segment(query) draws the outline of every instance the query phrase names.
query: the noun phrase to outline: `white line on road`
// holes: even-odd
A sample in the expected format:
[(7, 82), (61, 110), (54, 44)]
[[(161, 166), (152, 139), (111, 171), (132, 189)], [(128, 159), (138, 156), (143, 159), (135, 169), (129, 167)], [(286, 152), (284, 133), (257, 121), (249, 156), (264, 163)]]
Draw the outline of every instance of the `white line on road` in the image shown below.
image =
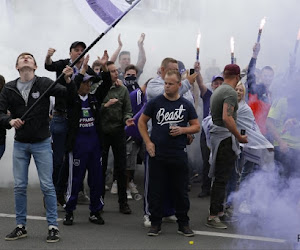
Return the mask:
[(197, 231), (193, 230), (195, 234), (199, 235), (212, 236), (222, 237), (240, 239), (253, 240), (269, 242), (281, 243), (285, 243), (286, 241), (287, 240), (272, 238), (256, 236), (244, 235), (237, 234), (221, 233), (205, 231)]
[[(221, 233), (205, 231), (197, 231), (193, 230), (195, 234), (200, 235), (211, 236), (222, 237), (239, 239), (252, 240), (263, 241), (267, 242), (284, 243), (286, 242), (286, 240), (273, 238), (263, 237), (257, 236), (243, 235), (237, 234)], [(46, 222), (46, 217), (39, 216), (35, 216), (27, 215), (27, 219), (38, 220), (45, 220)], [(0, 213), (0, 217), (13, 218), (17, 217), (16, 216), (15, 214), (10, 214)], [(61, 221), (64, 219), (58, 218), (57, 221)]]
[[(27, 215), (27, 219), (38, 220), (45, 220), (46, 222), (46, 217), (39, 216), (35, 216)], [(15, 214), (10, 214), (0, 213), (0, 217), (13, 218), (17, 217), (16, 216)], [(62, 219), (60, 218), (58, 218), (57, 221), (62, 221)]]

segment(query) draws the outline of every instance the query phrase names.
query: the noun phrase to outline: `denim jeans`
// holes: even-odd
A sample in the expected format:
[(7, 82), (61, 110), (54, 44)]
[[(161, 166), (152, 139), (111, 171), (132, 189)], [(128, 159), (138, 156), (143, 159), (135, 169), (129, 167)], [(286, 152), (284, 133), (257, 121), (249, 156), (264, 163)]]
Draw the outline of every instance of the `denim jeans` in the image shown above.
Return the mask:
[(31, 155), (33, 156), (36, 166), (40, 182), (40, 186), (45, 198), (46, 214), (48, 225), (52, 225), (57, 226), (57, 203), (55, 190), (52, 179), (53, 166), (51, 144), (51, 140), (52, 139), (48, 138), (38, 143), (23, 143), (16, 141), (14, 142), (13, 159), (14, 190), (15, 200), (16, 221), (18, 226), (20, 224), (26, 226), (27, 204), (27, 196), (28, 174), (28, 168), (30, 163)]
[(1, 159), (5, 151), (5, 144), (0, 144), (0, 159)]
[(65, 150), (65, 144), (67, 132), (67, 120), (64, 116), (54, 115), (50, 123), (50, 130), (52, 138), (53, 160), (53, 182), (55, 187), (57, 191), (62, 188), (58, 187), (58, 182), (60, 178), (66, 179), (62, 176), (65, 172), (61, 169), (65, 166), (63, 166)]

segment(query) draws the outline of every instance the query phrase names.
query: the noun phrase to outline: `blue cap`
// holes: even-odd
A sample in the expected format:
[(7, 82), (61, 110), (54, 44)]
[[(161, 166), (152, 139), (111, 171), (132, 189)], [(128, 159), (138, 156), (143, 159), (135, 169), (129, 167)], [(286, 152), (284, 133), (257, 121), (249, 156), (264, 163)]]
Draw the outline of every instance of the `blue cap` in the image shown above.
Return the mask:
[(212, 77), (212, 81), (210, 82), (214, 82), (216, 79), (220, 79), (224, 81), (224, 79), (222, 75), (216, 75)]

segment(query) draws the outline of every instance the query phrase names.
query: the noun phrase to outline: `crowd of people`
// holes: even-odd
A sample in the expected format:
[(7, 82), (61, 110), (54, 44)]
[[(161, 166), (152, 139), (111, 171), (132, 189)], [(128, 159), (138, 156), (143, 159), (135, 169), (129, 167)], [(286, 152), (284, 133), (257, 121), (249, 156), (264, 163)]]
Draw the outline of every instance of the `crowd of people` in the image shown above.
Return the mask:
[[(300, 154), (300, 114), (297, 105), (299, 87), (277, 97), (272, 95), (271, 88), (275, 72), (269, 65), (257, 70), (256, 63), (260, 49), (260, 43), (254, 44), (253, 55), (247, 68), (247, 77), (243, 77), (240, 67), (235, 64), (227, 64), (222, 71), (210, 76), (211, 82), (205, 85), (201, 72), (200, 61), (194, 62), (194, 72), (185, 69), (183, 62), (170, 57), (164, 58), (156, 75), (143, 84), (138, 83), (146, 62), (144, 46), (145, 34), (141, 34), (138, 43), (138, 59), (136, 65), (131, 64), (130, 51), (122, 51), (121, 35), (118, 39), (118, 47), (110, 58), (107, 51), (89, 66), (89, 55), (82, 56), (80, 60), (75, 60), (86, 50), (86, 43), (76, 40), (69, 48), (69, 58), (54, 61), (55, 48), (48, 48), (45, 60), (45, 69), (56, 73), (57, 81), (35, 75), (37, 64), (32, 53), (24, 52), (17, 57), (16, 68), (20, 74), (18, 78), (5, 84), (4, 76), (0, 78), (0, 160), (5, 150), (5, 139), (6, 129), (15, 128), (13, 155), (13, 169), (16, 221), (17, 227), (4, 239), (16, 240), (27, 236), (26, 224), (28, 171), (31, 155), (34, 158), (44, 198), (48, 228), (47, 242), (57, 242), (60, 238), (57, 220), (57, 205), (65, 208), (64, 226), (74, 225), (76, 205), (83, 199), (89, 204), (89, 222), (101, 225), (105, 224), (102, 214), (104, 207), (105, 192), (109, 190), (107, 179), (109, 152), (111, 148), (114, 161), (111, 194), (118, 194), (119, 212), (125, 214), (132, 214), (128, 201), (138, 192), (135, 182), (136, 163), (144, 162), (144, 226), (149, 227), (148, 236), (159, 236), (163, 219), (177, 221), (179, 234), (189, 237), (195, 236), (189, 225), (188, 212), (190, 208), (188, 193), (192, 176), (201, 175), (202, 186), (198, 198), (210, 196), (210, 205), (206, 226), (218, 229), (227, 229), (227, 222), (234, 221), (236, 212), (251, 213), (247, 203), (247, 196), (237, 209), (232, 194), (267, 163), (275, 162), (283, 179), (288, 183), (289, 178), (300, 177), (300, 171), (296, 164)], [(194, 173), (190, 166), (189, 147), (202, 126), (198, 152), (202, 155), (203, 164), (201, 173)], [(300, 81), (300, 73), (292, 58), (288, 74), (283, 76), (283, 81), (289, 83)], [(202, 102), (203, 117), (198, 117), (197, 110)], [(88, 194), (83, 184), (87, 172)]]

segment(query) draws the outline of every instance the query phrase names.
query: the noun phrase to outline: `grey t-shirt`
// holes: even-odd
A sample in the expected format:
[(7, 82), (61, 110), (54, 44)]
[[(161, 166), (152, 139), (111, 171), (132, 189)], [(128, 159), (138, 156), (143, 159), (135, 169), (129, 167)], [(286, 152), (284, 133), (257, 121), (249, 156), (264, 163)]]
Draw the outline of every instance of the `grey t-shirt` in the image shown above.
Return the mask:
[(21, 82), (20, 77), (17, 81), (17, 87), (20, 92), (22, 96), (25, 101), (26, 105), (27, 105), (29, 94), (32, 87), (34, 80), (35, 82), (36, 77), (35, 76), (32, 80), (25, 82)]
[(235, 90), (229, 85), (225, 83), (224, 83), (214, 91), (211, 97), (210, 102), (211, 112), (213, 123), (218, 126), (225, 127), (225, 125), (222, 118), (223, 112), (223, 104), (226, 103), (232, 105), (234, 108), (233, 118), (236, 120), (238, 107), (237, 94)]

